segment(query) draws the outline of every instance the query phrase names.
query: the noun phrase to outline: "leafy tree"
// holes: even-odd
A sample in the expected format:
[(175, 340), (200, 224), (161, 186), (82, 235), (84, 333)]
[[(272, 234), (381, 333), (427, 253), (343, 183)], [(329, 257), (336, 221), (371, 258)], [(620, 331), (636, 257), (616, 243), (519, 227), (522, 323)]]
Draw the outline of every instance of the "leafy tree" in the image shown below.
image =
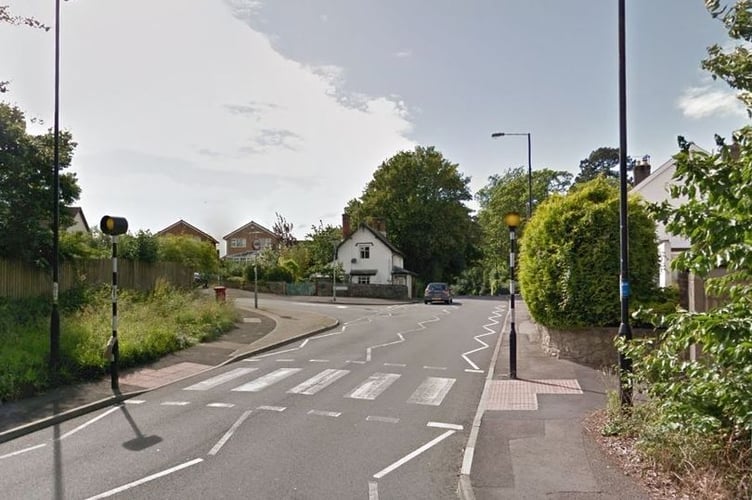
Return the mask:
[(118, 256), (129, 260), (153, 263), (159, 261), (159, 246), (158, 237), (154, 235), (149, 231), (139, 230), (135, 236), (130, 233), (118, 237)]
[[(11, 13), (8, 5), (0, 5), (0, 23), (5, 23), (13, 25), (23, 25), (47, 31), (51, 30), (49, 26), (45, 25), (36, 19), (32, 17), (15, 15)], [(8, 84), (11, 82), (5, 81), (0, 81), (0, 93), (4, 93), (8, 91)]]
[[(22, 111), (16, 107), (0, 102), (0, 257), (43, 263), (51, 261), (53, 208), (53, 154), (54, 138), (51, 132), (38, 136), (27, 134), (25, 117)], [(72, 222), (64, 207), (79, 199), (80, 190), (74, 173), (63, 173), (62, 170), (70, 166), (75, 145), (69, 132), (61, 132), (60, 137), (60, 174), (59, 179), (60, 205), (59, 209), (61, 228)]]
[(86, 232), (71, 232), (63, 231), (60, 233), (59, 248), (61, 258), (75, 260), (96, 259), (107, 258), (111, 256), (110, 238), (96, 229), (90, 233)]
[(164, 261), (177, 262), (182, 264), (196, 272), (207, 274), (216, 274), (219, 269), (219, 259), (215, 248), (213, 244), (187, 236), (168, 235), (161, 237), (154, 237), (147, 232), (139, 231), (137, 238), (137, 247), (141, 253), (151, 257), (154, 245), (156, 242), (156, 255), (159, 260)]
[(281, 246), (285, 248), (289, 248), (295, 245), (297, 241), (292, 232), (294, 226), (281, 215), (275, 211), (276, 220), (271, 230), (279, 237)]
[[(729, 497), (749, 498), (752, 481), (750, 438), (752, 434), (752, 305), (752, 126), (747, 125), (734, 133), (731, 145), (716, 135), (717, 151), (710, 153), (690, 149), (690, 143), (679, 137), (680, 152), (674, 156), (676, 169), (670, 192), (672, 197), (685, 196), (688, 201), (674, 209), (668, 202), (653, 206), (654, 212), (670, 233), (688, 238), (692, 245), (671, 264), (676, 268), (689, 270), (706, 279), (706, 292), (723, 299), (721, 305), (706, 312), (691, 312), (680, 310), (664, 319), (665, 329), (656, 342), (635, 341), (624, 349), (634, 362), (634, 377), (645, 386), (659, 412), (651, 437), (662, 436), (670, 447), (679, 442), (680, 450), (673, 455), (689, 457), (676, 467), (685, 468), (684, 463), (690, 463), (693, 470), (683, 470), (687, 474), (694, 474), (698, 466), (711, 467), (729, 457), (737, 457), (734, 466), (737, 472), (722, 478), (730, 490)], [(752, 60), (749, 44), (752, 40), (752, 2), (740, 0), (731, 6), (721, 7), (719, 1), (707, 0), (706, 4), (711, 14), (723, 22), (732, 38), (741, 43), (730, 49), (715, 45), (709, 48), (703, 67), (738, 91), (740, 99), (746, 106), (749, 113), (752, 109), (752, 81), (749, 77)], [(708, 436), (715, 437), (715, 448), (698, 462), (683, 443), (694, 443)], [(686, 359), (686, 348), (694, 343), (703, 347), (700, 359)], [(721, 278), (709, 277), (710, 270), (724, 267), (728, 273)], [(674, 443), (664, 436), (676, 436)]]
[(474, 251), (479, 232), (468, 207), (464, 203), (472, 198), (469, 188), (470, 178), (461, 174), (457, 164), (451, 163), (432, 147), (418, 147), (413, 151), (402, 151), (381, 164), (366, 187), (360, 199), (349, 204), (350, 216), (354, 224), (379, 219), (385, 221), (388, 239), (405, 254), (405, 267), (418, 273), (422, 281), (443, 281), (460, 274), (475, 256)]
[[(619, 189), (602, 176), (594, 180), (577, 187), (566, 195), (555, 195), (542, 204), (528, 225), (522, 239), (519, 278), (522, 290), (531, 314), (540, 325), (557, 328), (619, 325), (620, 318), (618, 277), (619, 271)], [(654, 300), (656, 294), (655, 277), (658, 272), (658, 258), (655, 226), (646, 209), (635, 197), (629, 200), (630, 282), (634, 305)]]
[(324, 225), (322, 221), (319, 221), (319, 226), (311, 225), (311, 232), (306, 235), (307, 240), (306, 245), (310, 261), (309, 274), (324, 273), (329, 274), (334, 254), (334, 250), (333, 245), (339, 243), (342, 239), (342, 232), (340, 228), (330, 225)]
[[(601, 175), (607, 178), (619, 179), (619, 175), (620, 153), (619, 148), (601, 147), (591, 152), (586, 159), (581, 160), (579, 166), (580, 172), (574, 180), (574, 184), (580, 184), (591, 180)], [(629, 172), (633, 169), (634, 163), (632, 158), (628, 156), (627, 161), (627, 168)]]
[[(504, 288), (508, 277), (509, 238), (508, 229), (503, 219), (506, 213), (514, 211), (525, 214), (527, 210), (528, 192), (528, 178), (526, 169), (521, 167), (508, 170), (504, 175), (492, 175), (487, 185), (478, 191), (476, 198), (480, 205), (477, 218), (482, 232), (481, 246), (483, 255), (484, 288), (495, 294), (500, 288)], [(553, 194), (566, 192), (571, 183), (572, 173), (547, 169), (532, 171), (533, 214), (537, 206)], [(523, 233), (526, 222), (524, 218), (519, 234)]]

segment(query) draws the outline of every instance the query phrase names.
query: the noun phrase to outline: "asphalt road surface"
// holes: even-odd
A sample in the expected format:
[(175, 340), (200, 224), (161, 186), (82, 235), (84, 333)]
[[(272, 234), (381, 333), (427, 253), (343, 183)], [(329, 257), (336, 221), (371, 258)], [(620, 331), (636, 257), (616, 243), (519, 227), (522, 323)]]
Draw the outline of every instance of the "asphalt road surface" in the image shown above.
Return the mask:
[(500, 301), (465, 299), (450, 305), (353, 306), (285, 303), (285, 307), (312, 308), (341, 320), (338, 328), (258, 356), (224, 366), (129, 400), (126, 404), (89, 414), (0, 445), (0, 498), (86, 499), (91, 498), (140, 498), (369, 499), (455, 499), (464, 448), (480, 398), (506, 305)]

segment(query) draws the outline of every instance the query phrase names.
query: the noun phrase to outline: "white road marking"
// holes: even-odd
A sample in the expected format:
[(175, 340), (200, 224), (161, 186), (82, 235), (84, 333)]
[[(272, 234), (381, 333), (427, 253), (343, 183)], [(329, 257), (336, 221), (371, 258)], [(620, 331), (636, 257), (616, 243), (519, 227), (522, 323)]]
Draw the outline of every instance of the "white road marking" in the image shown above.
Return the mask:
[(234, 379), (245, 375), (257, 369), (258, 368), (237, 368), (221, 374), (184, 388), (183, 390), (194, 391), (204, 391), (215, 387)]
[(274, 406), (260, 406), (256, 408), (258, 409), (256, 410), (273, 411), (278, 412), (282, 412), (286, 410), (286, 407)]
[(446, 432), (429, 442), (402, 458), (372, 476), (376, 479), (380, 479), (407, 462), (429, 449), (456, 432), (455, 430), (447, 430)]
[(206, 405), (207, 407), (218, 408), (231, 408), (235, 406), (234, 404), (230, 403), (210, 403)]
[(395, 424), (399, 422), (400, 418), (391, 417), (371, 416), (367, 416), (365, 421), (374, 421), (378, 422), (391, 423)]
[(464, 371), (468, 373), (485, 373), (483, 370), (479, 369), (465, 369)]
[(86, 500), (97, 500), (108, 497), (153, 480), (170, 474), (199, 463), (204, 460), (201, 458), (197, 458), (190, 461), (143, 478), (119, 487), (89, 498)]
[(134, 399), (128, 399), (124, 401), (125, 404), (132, 405), (138, 405), (143, 404), (147, 401), (144, 400)]
[(369, 488), (369, 500), (378, 500), (378, 487), (376, 482), (371, 482), (370, 480), (368, 484)]
[(219, 451), (226, 443), (247, 417), (251, 414), (251, 410), (245, 411), (208, 453), (210, 455), (216, 455)]
[(404, 367), (408, 366), (406, 364), (398, 363), (384, 363), (383, 366), (390, 367)]
[(314, 363), (328, 363), (329, 361), (330, 360), (320, 359), (310, 359), (309, 362)]
[(366, 364), (366, 361), (358, 360), (347, 360), (346, 363), (351, 364)]
[(33, 446), (3, 455), (0, 455), (0, 460), (18, 455), (41, 448), (46, 446), (46, 444), (45, 443)]
[(491, 316), (488, 319), (492, 322), (482, 326), (488, 332), (474, 337), (474, 340), (482, 345), (482, 346), (464, 353), (460, 356), (475, 370), (479, 370), (479, 368), (473, 361), (468, 358), (469, 355), (489, 348), (489, 345), (480, 338), (497, 333), (491, 327), (498, 324), (499, 322), (496, 318), (502, 315), (501, 306), (497, 306)]
[(428, 422), (427, 425), (428, 427), (439, 428), (450, 429), (459, 431), (463, 430), (463, 426), (462, 425), (437, 422)]
[(347, 395), (346, 397), (356, 399), (373, 400), (385, 390), (401, 376), (400, 374), (388, 373), (375, 373), (367, 380)]
[(334, 417), (335, 418), (340, 416), (341, 412), (326, 411), (318, 410), (310, 410), (307, 414), (322, 416), (330, 417)]
[(437, 370), (444, 371), (448, 369), (446, 367), (430, 366), (424, 366), (423, 369), (432, 370)]
[(457, 379), (450, 378), (429, 377), (417, 388), (407, 401), (408, 403), (426, 405), (439, 406)]
[(261, 323), (261, 319), (259, 318), (254, 318), (244, 317), (243, 320), (244, 323)]
[(300, 368), (281, 368), (231, 390), (233, 391), (240, 392), (258, 392), (300, 371)]
[(327, 369), (287, 391), (288, 393), (297, 394), (313, 395), (330, 385), (350, 372), (347, 370)]
[(186, 401), (165, 401), (160, 404), (160, 405), (165, 406), (185, 406), (190, 404), (190, 402)]
[(92, 424), (110, 414), (116, 411), (121, 407), (116, 406), (109, 409), (103, 413), (84, 423), (64, 434), (59, 437), (58, 440), (64, 439)]
[(295, 362), (295, 359), (291, 358), (279, 358), (281, 359), (277, 359), (276, 362), (281, 363)]
[(391, 342), (381, 344), (369, 347), (366, 350), (366, 361), (371, 361), (372, 357), (372, 350), (374, 349), (388, 346), (404, 342), (405, 339), (402, 333), (397, 333), (398, 340)]

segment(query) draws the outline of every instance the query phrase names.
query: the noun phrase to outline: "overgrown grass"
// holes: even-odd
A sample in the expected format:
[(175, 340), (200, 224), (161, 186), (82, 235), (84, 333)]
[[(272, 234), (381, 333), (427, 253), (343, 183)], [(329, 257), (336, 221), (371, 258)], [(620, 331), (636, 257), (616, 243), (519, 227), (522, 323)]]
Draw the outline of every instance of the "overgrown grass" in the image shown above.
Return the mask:
[[(89, 380), (106, 374), (107, 362), (103, 355), (104, 348), (112, 332), (112, 308), (110, 287), (104, 287), (96, 290), (78, 289), (61, 297), (61, 367), (59, 377), (54, 381), (49, 378), (48, 368), (50, 333), (50, 305), (47, 299), (0, 300), (0, 402), (26, 397), (43, 391), (55, 385)], [(232, 327), (238, 317), (234, 309), (192, 291), (181, 291), (160, 283), (151, 294), (143, 294), (120, 290), (118, 298), (118, 335), (120, 351), (119, 367), (125, 368), (158, 359), (164, 355), (219, 336)]]
[(703, 499), (752, 498), (752, 452), (749, 433), (741, 430), (733, 435), (692, 432), (690, 427), (672, 428), (663, 424), (662, 409), (659, 401), (643, 401), (627, 409), (622, 409), (618, 395), (610, 391), (607, 409), (607, 421), (602, 434), (636, 439), (635, 450), (645, 462), (671, 479), (677, 489), (693, 498)]

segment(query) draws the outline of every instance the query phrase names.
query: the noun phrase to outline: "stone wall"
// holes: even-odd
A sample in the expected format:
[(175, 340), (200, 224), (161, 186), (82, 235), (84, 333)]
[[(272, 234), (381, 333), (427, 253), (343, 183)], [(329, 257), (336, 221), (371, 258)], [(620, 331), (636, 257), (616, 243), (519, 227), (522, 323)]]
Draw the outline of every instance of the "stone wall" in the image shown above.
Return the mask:
[[(618, 366), (618, 353), (613, 342), (618, 333), (618, 327), (580, 328), (582, 329), (562, 330), (552, 329), (537, 325), (541, 347), (546, 352), (561, 359), (565, 359), (598, 369)], [(638, 338), (658, 335), (655, 331), (650, 329), (632, 328), (633, 338)]]
[[(337, 283), (337, 287), (336, 295), (342, 297), (356, 297), (379, 298), (397, 300), (408, 300), (408, 290), (406, 285), (361, 284), (349, 283), (345, 285)], [(332, 296), (331, 282), (317, 282), (317, 295), (322, 296)]]

